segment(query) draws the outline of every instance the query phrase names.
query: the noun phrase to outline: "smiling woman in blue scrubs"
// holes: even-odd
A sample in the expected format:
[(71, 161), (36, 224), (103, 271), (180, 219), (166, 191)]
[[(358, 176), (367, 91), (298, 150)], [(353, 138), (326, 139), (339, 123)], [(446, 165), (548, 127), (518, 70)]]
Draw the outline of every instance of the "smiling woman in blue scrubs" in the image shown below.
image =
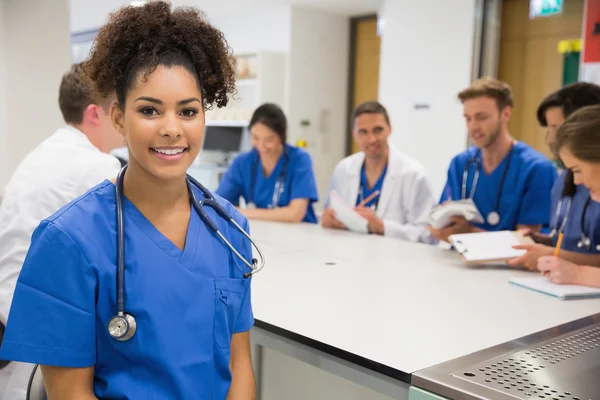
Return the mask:
[[(117, 313), (117, 245), (116, 188), (114, 182), (105, 181), (42, 222), (33, 234), (31, 246), (19, 277), (0, 354), (0, 358), (40, 364), (49, 399), (204, 399), (255, 400), (255, 387), (249, 349), (249, 330), (253, 324), (249, 280), (242, 277), (248, 269), (200, 218), (191, 206), (185, 173), (200, 151), (204, 129), (204, 110), (209, 104), (226, 105), (228, 94), (234, 91), (234, 71), (224, 37), (194, 9), (172, 10), (167, 2), (151, 2), (139, 7), (127, 7), (113, 13), (100, 32), (84, 71), (97, 96), (117, 95), (111, 110), (112, 123), (123, 135), (129, 148), (129, 163), (123, 179), (124, 261), (124, 290), (125, 312), (135, 317), (137, 328), (129, 340), (113, 336), (115, 330), (108, 323)], [(206, 213), (246, 260), (252, 257), (250, 244), (243, 234), (206, 206)], [(222, 198), (215, 198), (240, 226), (247, 230), (247, 220)], [(192, 189), (199, 200), (205, 196), (197, 189)]]
[[(560, 233), (564, 233), (561, 248), (561, 256), (568, 260), (581, 264), (600, 266), (600, 204), (593, 200), (588, 189), (583, 184), (576, 185), (572, 171), (566, 169), (561, 171), (558, 179), (552, 191), (552, 196), (550, 218), (550, 235), (531, 233), (532, 238), (538, 243), (519, 246), (516, 247), (527, 251), (524, 255), (508, 262), (512, 265), (520, 265), (532, 270), (536, 270), (539, 257), (552, 255)], [(537, 115), (540, 125), (546, 128), (546, 139), (548, 146), (553, 149), (557, 131), (567, 118), (576, 111), (586, 106), (600, 104), (600, 86), (591, 83), (579, 82), (564, 87), (548, 96), (543, 100), (538, 108)], [(556, 164), (562, 167), (562, 161), (557, 156)]]
[(237, 206), (241, 196), (248, 206), (239, 210), (246, 218), (288, 222), (303, 222), (316, 223), (317, 221), (313, 205), (319, 199), (310, 155), (302, 149), (286, 144), (287, 122), (284, 113), (277, 105), (268, 103), (256, 109), (249, 123), (253, 150), (236, 157), (231, 166), (223, 177), (217, 190), (218, 194)]

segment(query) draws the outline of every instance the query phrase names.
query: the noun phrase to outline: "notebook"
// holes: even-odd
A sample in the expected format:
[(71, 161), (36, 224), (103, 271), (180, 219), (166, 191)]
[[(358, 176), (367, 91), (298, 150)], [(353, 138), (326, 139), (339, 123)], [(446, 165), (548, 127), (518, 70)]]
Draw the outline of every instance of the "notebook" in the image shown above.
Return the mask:
[(595, 298), (600, 298), (600, 289), (590, 287), (575, 285), (565, 285), (552, 283), (549, 278), (542, 276), (535, 277), (525, 277), (513, 278), (509, 280), (510, 283), (531, 290), (555, 297), (561, 300), (590, 299)]
[(460, 253), (467, 263), (474, 264), (504, 262), (508, 260), (525, 254), (525, 250), (518, 250), (513, 248), (514, 245), (529, 243), (535, 243), (528, 237), (523, 237), (519, 232), (509, 231), (499, 231), (495, 232), (481, 232), (475, 233), (450, 235), (449, 240), (453, 247)]
[(335, 191), (331, 191), (330, 196), (330, 207), (334, 210), (337, 221), (338, 220), (345, 225), (348, 230), (360, 233), (368, 233), (368, 220), (363, 217), (354, 210), (353, 208), (346, 204), (339, 194)]
[(483, 223), (484, 221), (483, 217), (477, 208), (472, 199), (464, 199), (466, 200), (450, 201), (436, 207), (429, 213), (429, 225), (437, 229), (441, 229), (450, 225), (452, 216), (463, 216), (468, 221), (475, 223)]

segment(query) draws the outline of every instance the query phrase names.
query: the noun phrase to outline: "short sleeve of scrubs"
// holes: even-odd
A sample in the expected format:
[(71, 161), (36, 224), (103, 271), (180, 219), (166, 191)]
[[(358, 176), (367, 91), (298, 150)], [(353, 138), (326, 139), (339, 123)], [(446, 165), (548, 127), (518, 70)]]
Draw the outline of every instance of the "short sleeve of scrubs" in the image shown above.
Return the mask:
[[(236, 333), (245, 332), (251, 329), (254, 324), (254, 320), (251, 303), (251, 277), (246, 280), (244, 293), (238, 317), (233, 332)], [(250, 241), (243, 237), (237, 248), (241, 249), (240, 254), (247, 260), (252, 260), (252, 249)], [(250, 235), (248, 222), (245, 218), (242, 227)], [(242, 262), (235, 257), (235, 262)], [(247, 268), (243, 265), (241, 265), (244, 271)]]
[(243, 179), (244, 175), (241, 157), (237, 157), (223, 176), (216, 191), (217, 194), (227, 200), (235, 206), (239, 206), (239, 200), (244, 191)]
[(526, 189), (523, 195), (518, 218), (517, 223), (525, 225), (544, 225), (548, 223), (550, 212), (552, 191), (556, 178), (556, 171), (554, 167), (550, 162), (545, 163), (540, 163), (534, 167), (528, 177), (528, 181), (525, 187)]
[(295, 166), (293, 171), (293, 175), (291, 183), (291, 191), (290, 200), (299, 199), (307, 199), (312, 202), (318, 201), (318, 192), (311, 158), (309, 154), (303, 151), (298, 153), (297, 160), (295, 160)]
[(51, 222), (43, 221), (34, 232), (30, 248), (17, 283), (0, 354), (0, 359), (7, 359), (37, 364), (67, 367), (89, 367), (96, 363), (96, 317), (95, 313), (97, 278), (78, 246), (71, 237)]
[(439, 203), (441, 204), (447, 201), (458, 200), (460, 199), (460, 193), (455, 193), (455, 190), (452, 189), (457, 186), (458, 182), (457, 174), (456, 170), (457, 166), (456, 157), (452, 159), (452, 160), (448, 169), (447, 180), (442, 192)]

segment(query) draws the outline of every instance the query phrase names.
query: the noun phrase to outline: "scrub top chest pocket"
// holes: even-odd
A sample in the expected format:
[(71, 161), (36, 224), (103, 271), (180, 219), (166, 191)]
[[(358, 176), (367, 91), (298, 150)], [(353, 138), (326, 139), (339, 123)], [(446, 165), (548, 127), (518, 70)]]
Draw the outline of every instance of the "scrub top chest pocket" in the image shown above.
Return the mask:
[(223, 278), (219, 277), (215, 279), (215, 305), (214, 328), (214, 336), (217, 346), (221, 348), (229, 348), (232, 336), (236, 330), (236, 324), (239, 315), (246, 286), (250, 281), (246, 279), (232, 278)]

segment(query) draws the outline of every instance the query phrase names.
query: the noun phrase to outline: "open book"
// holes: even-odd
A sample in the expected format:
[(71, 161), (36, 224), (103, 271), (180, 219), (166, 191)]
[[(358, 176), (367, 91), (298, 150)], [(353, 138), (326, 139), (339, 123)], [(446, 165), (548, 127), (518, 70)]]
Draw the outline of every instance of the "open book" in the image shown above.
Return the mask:
[(549, 278), (542, 276), (538, 276), (534, 277), (525, 277), (513, 278), (508, 281), (512, 284), (557, 298), (561, 300), (600, 298), (600, 289), (590, 287), (575, 285), (564, 285), (552, 283)]
[(452, 201), (437, 206), (429, 213), (429, 225), (437, 229), (440, 229), (446, 227), (451, 224), (451, 217), (456, 216), (463, 216), (468, 221), (475, 223), (483, 223), (484, 219), (471, 198), (466, 200)]
[(353, 207), (345, 203), (341, 196), (336, 191), (332, 190), (330, 193), (330, 206), (335, 213), (336, 219), (338, 220), (346, 226), (348, 230), (360, 233), (368, 233), (368, 221), (356, 212)]
[(450, 235), (449, 239), (454, 248), (460, 253), (467, 263), (472, 264), (493, 263), (504, 262), (510, 259), (523, 255), (526, 251), (514, 249), (513, 246), (526, 243), (535, 243), (528, 237), (522, 236), (519, 232), (507, 231), (499, 231), (495, 232), (481, 232), (475, 233)]

